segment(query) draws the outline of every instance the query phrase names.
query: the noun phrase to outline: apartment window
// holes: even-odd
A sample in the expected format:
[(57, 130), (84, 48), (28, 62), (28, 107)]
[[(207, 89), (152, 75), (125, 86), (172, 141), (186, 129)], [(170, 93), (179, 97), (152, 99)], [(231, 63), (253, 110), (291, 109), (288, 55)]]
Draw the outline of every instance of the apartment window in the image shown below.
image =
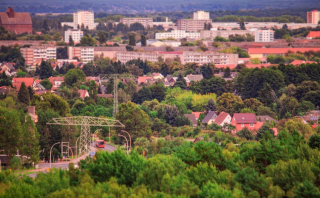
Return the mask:
[(253, 127), (254, 127), (254, 124), (251, 124), (248, 126)]

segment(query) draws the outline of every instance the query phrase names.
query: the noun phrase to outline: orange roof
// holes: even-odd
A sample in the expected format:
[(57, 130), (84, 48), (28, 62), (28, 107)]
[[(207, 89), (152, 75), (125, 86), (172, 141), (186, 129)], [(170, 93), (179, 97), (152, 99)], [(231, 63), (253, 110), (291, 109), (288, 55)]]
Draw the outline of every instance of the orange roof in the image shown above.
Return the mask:
[[(32, 78), (13, 78), (12, 81), (13, 86), (16, 87), (17, 91), (19, 91), (22, 81), (23, 82), (25, 83), (26, 87), (30, 86), (31, 88), (33, 85), (34, 79)], [(18, 84), (19, 82), (20, 84), (20, 85)]]
[(307, 64), (307, 63), (311, 64), (314, 63), (318, 63), (314, 61), (310, 61), (298, 60), (294, 60), (294, 61), (289, 64), (291, 64), (297, 66), (303, 64)]
[(277, 66), (277, 64), (251, 64), (249, 63), (245, 65), (247, 66), (245, 67), (250, 68), (259, 68), (264, 67)]
[(147, 80), (149, 80), (153, 79), (153, 77), (147, 76), (139, 76), (138, 79), (139, 84), (144, 83), (146, 83)]
[(234, 64), (227, 64), (225, 65), (215, 65), (216, 68), (223, 68), (230, 67), (228, 68), (233, 69), (237, 66)]
[(221, 125), (221, 124), (226, 118), (229, 114), (225, 112), (221, 111), (223, 112), (220, 112), (220, 113), (215, 120), (215, 123), (219, 125)]
[(192, 112), (192, 114), (194, 114), (196, 118), (197, 119), (198, 119), (201, 113), (202, 113), (204, 112)]
[(78, 90), (79, 95), (80, 93), (80, 98), (84, 99), (86, 96), (87, 94), (88, 96), (88, 91), (86, 90)]
[(320, 31), (310, 31), (308, 35), (305, 37), (317, 38), (315, 37), (320, 37)]
[(301, 52), (303, 53), (307, 51), (320, 51), (320, 48), (249, 48), (248, 51), (249, 54), (284, 54), (289, 52), (289, 51), (294, 53)]
[(278, 134), (278, 129), (276, 128), (271, 128), (274, 132), (274, 136), (277, 136)]

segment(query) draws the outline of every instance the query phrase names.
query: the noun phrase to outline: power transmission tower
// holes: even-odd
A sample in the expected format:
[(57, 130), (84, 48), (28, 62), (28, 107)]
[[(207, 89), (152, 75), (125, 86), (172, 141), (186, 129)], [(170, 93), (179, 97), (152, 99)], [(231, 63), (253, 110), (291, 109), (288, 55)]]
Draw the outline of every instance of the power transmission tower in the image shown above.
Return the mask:
[(106, 79), (110, 80), (112, 77), (114, 80), (113, 98), (114, 102), (113, 107), (113, 117), (115, 118), (116, 115), (118, 111), (118, 79), (122, 79), (125, 78), (130, 79), (128, 78), (133, 78), (135, 77), (131, 74), (125, 73), (121, 74), (100, 74), (100, 80), (102, 79)]
[(83, 152), (89, 152), (89, 147), (91, 143), (91, 136), (90, 127), (93, 126), (98, 126), (103, 127), (101, 126), (114, 127), (118, 127), (125, 128), (125, 127), (120, 121), (111, 119), (102, 118), (85, 116), (76, 116), (72, 117), (64, 117), (54, 118), (46, 124), (49, 125), (62, 125), (77, 126), (81, 126), (80, 140), (79, 147), (80, 153)]

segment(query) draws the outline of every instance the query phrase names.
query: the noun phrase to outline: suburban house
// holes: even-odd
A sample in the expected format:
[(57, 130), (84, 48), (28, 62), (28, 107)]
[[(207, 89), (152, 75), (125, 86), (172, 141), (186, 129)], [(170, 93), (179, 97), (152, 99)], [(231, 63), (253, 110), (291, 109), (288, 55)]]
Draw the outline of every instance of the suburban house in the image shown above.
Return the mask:
[(245, 128), (247, 128), (251, 131), (254, 132), (258, 130), (262, 127), (264, 123), (263, 122), (259, 122), (257, 121), (254, 113), (234, 113), (233, 117), (232, 118), (231, 124), (235, 126), (235, 132), (237, 132)]
[(192, 114), (194, 114), (196, 118), (196, 120), (198, 120), (200, 116), (201, 113), (204, 113), (202, 112), (192, 112)]
[(261, 116), (256, 116), (257, 121), (264, 122), (262, 123), (267, 123), (271, 122), (278, 123), (278, 120), (275, 119), (267, 115), (259, 115)]
[(81, 97), (84, 101), (85, 97), (89, 97), (89, 92), (86, 90), (78, 90), (78, 92), (80, 96), (80, 99)]
[(154, 78), (150, 76), (139, 76), (138, 79), (138, 84), (137, 82), (138, 85), (143, 84), (147, 84), (149, 80), (152, 80)]
[(201, 74), (197, 75), (189, 74), (191, 75), (187, 75), (186, 77), (189, 81), (190, 82), (194, 81), (195, 82), (201, 81), (203, 79), (203, 75)]
[(208, 113), (202, 121), (202, 123), (210, 125), (210, 124), (214, 123), (217, 117), (217, 116), (216, 112), (212, 111), (208, 112)]
[(49, 77), (48, 80), (52, 83), (53, 87), (52, 85), (52, 90), (55, 90), (59, 88), (64, 81), (64, 76), (62, 77)]
[(320, 38), (320, 31), (310, 31), (308, 35), (307, 34), (306, 39), (311, 39)]
[(184, 114), (185, 118), (186, 117), (192, 122), (193, 126), (193, 127), (197, 127), (197, 123), (196, 116), (193, 114)]
[(231, 114), (229, 114), (225, 112), (221, 112), (216, 118), (214, 122), (216, 124), (222, 126), (225, 124), (229, 124), (231, 123), (231, 119), (232, 119), (230, 115)]
[(152, 73), (153, 79), (158, 79), (156, 80), (160, 79), (163, 79), (165, 77), (160, 73)]
[(34, 83), (34, 79), (32, 78), (13, 78), (12, 81), (12, 86), (16, 88), (17, 91), (19, 91), (22, 83), (23, 81), (25, 84), (27, 88), (28, 86), (33, 87)]

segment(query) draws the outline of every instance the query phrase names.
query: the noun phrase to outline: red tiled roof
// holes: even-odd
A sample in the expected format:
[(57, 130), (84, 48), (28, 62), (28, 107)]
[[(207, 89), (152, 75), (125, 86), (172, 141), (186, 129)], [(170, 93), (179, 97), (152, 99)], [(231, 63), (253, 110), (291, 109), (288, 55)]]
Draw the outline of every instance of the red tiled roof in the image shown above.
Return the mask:
[(17, 91), (21, 90), (20, 89), (21, 83), (24, 82), (27, 88), (28, 86), (32, 87), (33, 85), (34, 79), (32, 78), (13, 78), (12, 81), (13, 86), (16, 87)]
[(301, 52), (303, 53), (307, 51), (320, 51), (320, 48), (249, 48), (248, 51), (249, 54), (284, 54), (289, 52), (289, 51), (294, 53)]
[(307, 64), (307, 63), (311, 64), (314, 63), (318, 63), (314, 61), (310, 61), (298, 60), (294, 60), (294, 61), (289, 64), (291, 64), (297, 66), (301, 65), (302, 64)]
[(252, 64), (249, 63), (245, 64), (247, 68), (258, 68), (265, 67), (276, 66), (279, 64)]
[(153, 77), (147, 76), (139, 76), (138, 79), (139, 84), (144, 83), (146, 83), (147, 80), (149, 80), (153, 79)]
[(219, 125), (221, 125), (221, 124), (229, 114), (225, 112), (221, 112), (217, 117), (215, 120), (215, 123)]
[(198, 119), (201, 113), (202, 113), (204, 112), (192, 112), (192, 114), (194, 114), (196, 118), (197, 119)]
[(89, 92), (86, 90), (78, 90), (79, 95), (80, 93), (80, 98), (84, 99), (86, 96), (86, 94)]
[(234, 64), (227, 64), (225, 65), (215, 65), (216, 68), (223, 68), (230, 67), (228, 68), (233, 69), (237, 66)]
[(310, 31), (308, 35), (305, 37), (317, 38), (315, 37), (320, 37), (320, 31)]
[(234, 113), (233, 118), (237, 124), (252, 124), (257, 122), (256, 119), (255, 114), (253, 113)]

